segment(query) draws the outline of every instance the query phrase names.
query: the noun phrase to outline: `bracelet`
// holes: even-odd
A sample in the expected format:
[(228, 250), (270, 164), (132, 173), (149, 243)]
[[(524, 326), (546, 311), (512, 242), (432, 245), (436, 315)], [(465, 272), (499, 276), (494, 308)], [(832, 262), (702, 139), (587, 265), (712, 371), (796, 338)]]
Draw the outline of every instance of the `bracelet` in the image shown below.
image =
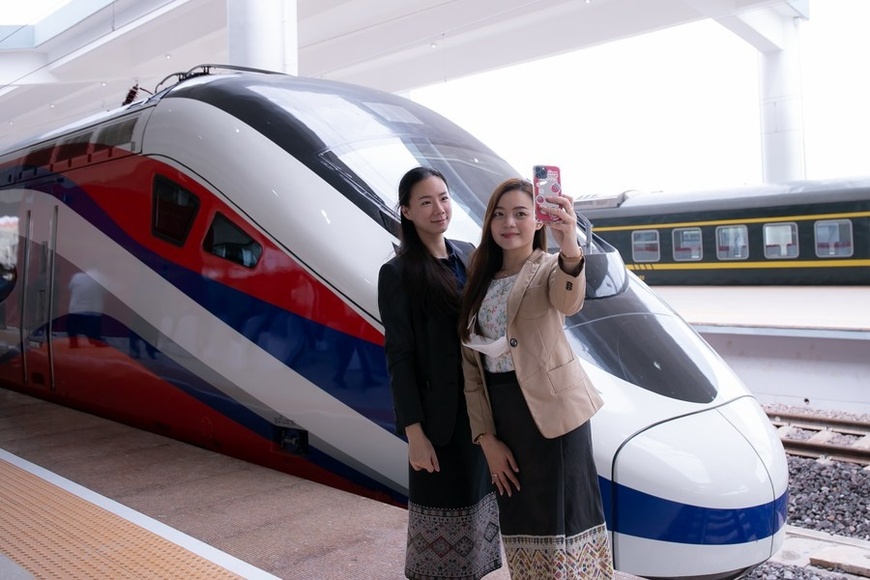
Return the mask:
[(576, 256), (568, 256), (563, 253), (565, 252), (560, 251), (560, 255), (564, 261), (578, 261), (583, 258), (583, 256), (582, 251), (580, 255)]

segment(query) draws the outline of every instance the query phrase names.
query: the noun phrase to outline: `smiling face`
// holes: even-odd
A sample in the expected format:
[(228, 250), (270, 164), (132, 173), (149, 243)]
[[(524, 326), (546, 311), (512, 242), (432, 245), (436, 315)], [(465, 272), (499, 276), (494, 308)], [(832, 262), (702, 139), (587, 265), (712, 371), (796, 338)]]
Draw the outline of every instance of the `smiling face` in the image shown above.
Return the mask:
[(416, 183), (411, 190), (408, 205), (401, 207), (402, 215), (413, 223), (421, 239), (425, 240), (437, 239), (445, 233), (449, 225), (452, 215), (451, 199), (445, 182), (437, 176), (431, 176)]
[(502, 248), (506, 258), (511, 254), (515, 254), (524, 258), (532, 252), (536, 232), (541, 228), (542, 224), (536, 221), (534, 213), (534, 203), (531, 195), (525, 191), (514, 189), (502, 194), (495, 206), (492, 216), (490, 232), (495, 243)]

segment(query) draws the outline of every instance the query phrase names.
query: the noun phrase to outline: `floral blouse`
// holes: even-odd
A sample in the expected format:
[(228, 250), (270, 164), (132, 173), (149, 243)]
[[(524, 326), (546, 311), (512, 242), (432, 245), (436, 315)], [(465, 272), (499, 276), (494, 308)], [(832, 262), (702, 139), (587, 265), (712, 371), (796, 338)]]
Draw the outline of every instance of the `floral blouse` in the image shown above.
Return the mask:
[[(517, 274), (501, 279), (493, 279), (488, 288), (477, 315), (477, 320), (483, 337), (495, 340), (505, 336), (507, 323), (507, 303), (510, 292), (517, 278)], [(514, 366), (510, 351), (497, 357), (483, 356), (484, 366), (488, 372), (499, 373), (513, 371)]]

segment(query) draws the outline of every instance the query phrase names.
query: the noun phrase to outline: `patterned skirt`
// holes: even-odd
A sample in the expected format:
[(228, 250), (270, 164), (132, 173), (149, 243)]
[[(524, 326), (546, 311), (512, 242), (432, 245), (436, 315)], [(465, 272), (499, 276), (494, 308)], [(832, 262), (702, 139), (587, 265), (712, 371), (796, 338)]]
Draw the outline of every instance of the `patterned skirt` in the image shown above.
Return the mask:
[(467, 413), (463, 405), (459, 411), (451, 440), (444, 446), (434, 446), (440, 466), (440, 472), (415, 471), (409, 466), (408, 538), (405, 567), (405, 577), (415, 580), (454, 579), (477, 580), (502, 566), (498, 513), (498, 507), (484, 456), (479, 446), (472, 443)]
[(535, 425), (514, 373), (486, 374), (488, 388), (498, 437), (511, 449), (519, 469), (521, 491), (498, 497), (502, 538), (512, 580), (551, 579), (567, 580), (608, 579), (613, 577), (612, 553), (604, 516), (597, 473), (592, 452), (591, 429), (589, 422), (560, 437), (549, 439), (543, 437)]

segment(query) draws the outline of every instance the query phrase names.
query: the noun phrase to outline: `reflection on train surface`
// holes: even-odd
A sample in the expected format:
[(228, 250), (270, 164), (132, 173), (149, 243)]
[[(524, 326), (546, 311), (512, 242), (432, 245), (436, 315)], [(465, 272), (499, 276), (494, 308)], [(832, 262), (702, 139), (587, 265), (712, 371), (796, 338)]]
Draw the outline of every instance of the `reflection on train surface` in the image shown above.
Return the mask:
[[(238, 69), (217, 75), (211, 65), (186, 73), (151, 97), (46, 134), (0, 156), (0, 213), (3, 217), (0, 378), (4, 386), (384, 501), (403, 503), (407, 489), (407, 444), (395, 431), (376, 296), (377, 272), (397, 246), (396, 185), (403, 172), (416, 165), (432, 165), (447, 177), (454, 205), (450, 237), (477, 242), (486, 200), (497, 183), (518, 173), (472, 136), (432, 111), (397, 96), (339, 83)], [(767, 560), (783, 543), (787, 499), (787, 467), (781, 443), (760, 406), (709, 345), (626, 268), (617, 251), (604, 240), (577, 229), (587, 255), (588, 294), (585, 309), (565, 321), (574, 349), (606, 403), (593, 422), (596, 461), (617, 569), (648, 577), (728, 579)]]
[(575, 206), (593, 222), (595, 232), (619, 249), (629, 269), (650, 285), (870, 285), (870, 177), (822, 181), (809, 181), (694, 192), (668, 193), (647, 193), (627, 192), (614, 197), (589, 196), (576, 202)]

